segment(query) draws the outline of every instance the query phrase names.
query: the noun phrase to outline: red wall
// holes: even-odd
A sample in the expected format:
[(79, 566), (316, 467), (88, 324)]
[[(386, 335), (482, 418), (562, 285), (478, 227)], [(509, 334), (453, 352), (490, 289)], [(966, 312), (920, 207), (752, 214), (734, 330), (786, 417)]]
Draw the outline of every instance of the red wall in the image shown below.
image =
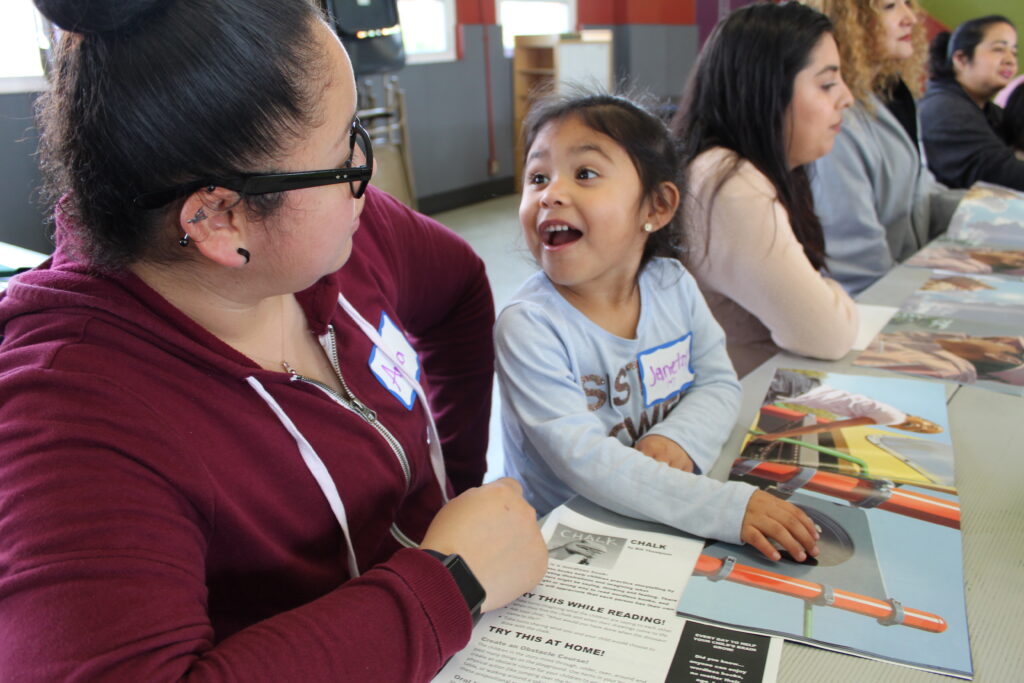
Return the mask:
[(496, 24), (495, 4), (494, 0), (456, 0), (457, 24)]
[[(577, 0), (577, 18), (579, 26), (637, 24), (678, 25), (694, 25), (697, 20), (697, 0)], [(457, 22), (461, 24), (496, 24), (495, 0), (456, 0)], [(945, 27), (931, 18), (926, 17), (929, 38)]]
[(935, 35), (943, 31), (951, 30), (941, 22), (935, 19), (931, 16), (925, 13), (925, 22), (926, 34), (929, 42), (933, 39)]
[[(601, 25), (646, 24), (671, 25), (675, 24), (692, 25), (696, 19), (696, 0), (577, 0), (577, 19), (579, 25)], [(457, 20), (459, 24), (496, 24), (494, 0), (456, 0)]]
[(577, 0), (578, 23), (582, 25), (614, 25), (629, 24), (690, 25), (695, 24), (696, 14), (696, 0), (602, 0)]

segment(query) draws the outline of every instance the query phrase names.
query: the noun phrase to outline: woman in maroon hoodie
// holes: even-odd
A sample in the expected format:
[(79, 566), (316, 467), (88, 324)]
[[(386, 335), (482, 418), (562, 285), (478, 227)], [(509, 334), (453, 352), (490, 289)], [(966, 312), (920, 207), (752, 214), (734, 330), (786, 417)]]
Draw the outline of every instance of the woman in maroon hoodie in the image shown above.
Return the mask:
[(11, 680), (427, 680), (469, 639), (472, 613), (503, 605), (539, 581), (547, 558), (534, 517), (514, 482), (502, 480), (481, 488), (493, 357), (490, 339), (493, 308), (482, 263), (456, 235), (366, 185), (373, 171), (372, 148), (357, 119), (353, 72), (339, 41), (305, 0), (96, 0), (36, 0), (42, 12), (66, 31), (58, 49), (54, 85), (39, 105), (44, 164), (56, 204), (56, 251), (50, 262), (13, 280), (0, 304), (0, 671)]

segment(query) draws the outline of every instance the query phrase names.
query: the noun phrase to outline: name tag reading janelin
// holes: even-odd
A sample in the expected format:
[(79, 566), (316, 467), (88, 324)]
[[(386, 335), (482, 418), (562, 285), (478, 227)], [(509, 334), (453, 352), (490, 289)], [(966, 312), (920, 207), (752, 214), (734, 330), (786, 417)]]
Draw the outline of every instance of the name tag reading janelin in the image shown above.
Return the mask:
[(639, 353), (637, 357), (644, 399), (645, 407), (649, 407), (678, 395), (692, 384), (695, 376), (692, 367), (691, 355), (692, 345), (692, 332), (679, 339)]
[(403, 377), (402, 369), (419, 382), (421, 368), (418, 357), (413, 348), (404, 335), (386, 313), (382, 312), (380, 325), (378, 331), (387, 347), (387, 354), (375, 345), (369, 359), (369, 366), (379, 382), (409, 410), (413, 408), (416, 398), (415, 388)]

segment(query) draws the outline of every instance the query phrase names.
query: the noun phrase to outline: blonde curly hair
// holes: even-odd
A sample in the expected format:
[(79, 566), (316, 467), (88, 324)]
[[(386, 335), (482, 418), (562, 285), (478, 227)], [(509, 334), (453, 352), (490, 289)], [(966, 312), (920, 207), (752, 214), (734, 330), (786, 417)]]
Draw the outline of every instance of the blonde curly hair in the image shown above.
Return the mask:
[[(883, 38), (883, 30), (879, 18), (883, 3), (894, 0), (801, 0), (802, 3), (827, 15), (833, 24), (835, 37), (840, 51), (842, 76), (855, 98), (870, 110), (874, 109), (868, 97), (873, 94), (885, 97), (902, 79), (916, 98), (922, 94), (926, 70), (927, 44), (923, 20), (919, 20), (912, 29), (913, 56), (906, 60), (878, 58)], [(921, 15), (918, 0), (909, 0), (916, 14)]]

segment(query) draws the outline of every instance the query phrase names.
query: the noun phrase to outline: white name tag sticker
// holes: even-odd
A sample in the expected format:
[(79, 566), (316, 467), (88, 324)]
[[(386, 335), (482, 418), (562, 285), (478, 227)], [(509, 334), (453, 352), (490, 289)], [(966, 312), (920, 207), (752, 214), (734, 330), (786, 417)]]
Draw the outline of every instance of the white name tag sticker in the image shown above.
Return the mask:
[(405, 378), (403, 370), (418, 382), (421, 370), (419, 360), (413, 348), (401, 331), (383, 311), (378, 332), (388, 348), (384, 350), (375, 345), (369, 359), (369, 367), (380, 383), (409, 410), (413, 408), (416, 398), (415, 388)]
[(678, 395), (692, 384), (695, 376), (693, 371), (691, 355), (692, 345), (692, 332), (679, 339), (639, 353), (637, 358), (644, 398), (645, 407), (649, 407)]

